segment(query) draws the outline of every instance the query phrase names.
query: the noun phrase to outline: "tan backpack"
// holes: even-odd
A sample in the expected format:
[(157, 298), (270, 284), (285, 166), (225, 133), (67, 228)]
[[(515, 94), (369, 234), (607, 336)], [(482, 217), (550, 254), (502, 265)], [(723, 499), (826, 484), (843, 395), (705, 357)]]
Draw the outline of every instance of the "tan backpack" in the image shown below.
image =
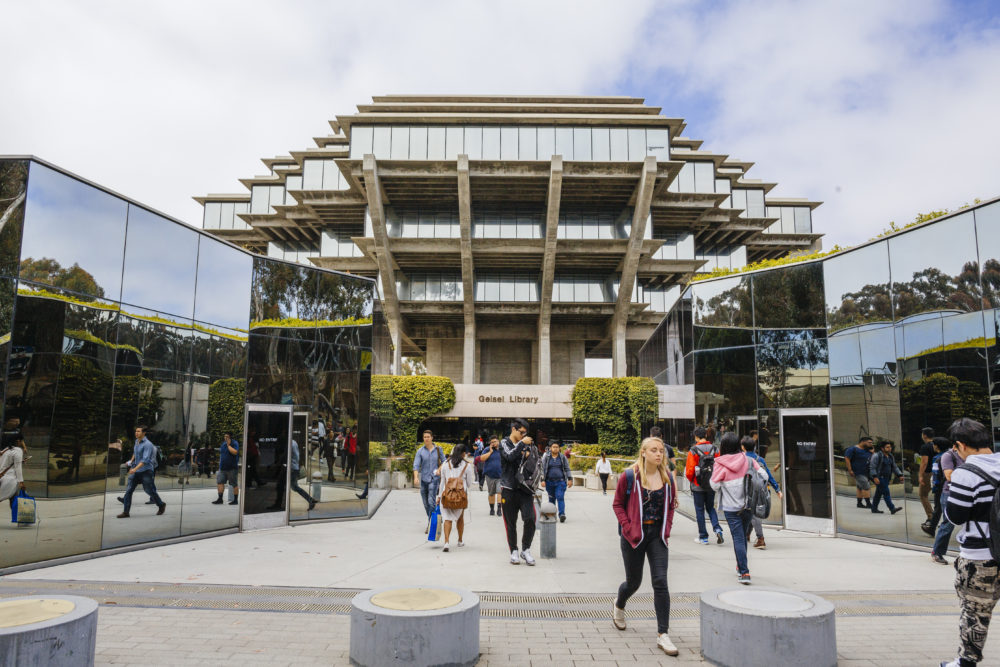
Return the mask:
[(464, 487), (464, 474), (467, 467), (468, 463), (464, 463), (460, 475), (447, 480), (442, 494), (441, 503), (444, 508), (453, 510), (464, 509), (468, 507), (468, 499), (466, 491)]

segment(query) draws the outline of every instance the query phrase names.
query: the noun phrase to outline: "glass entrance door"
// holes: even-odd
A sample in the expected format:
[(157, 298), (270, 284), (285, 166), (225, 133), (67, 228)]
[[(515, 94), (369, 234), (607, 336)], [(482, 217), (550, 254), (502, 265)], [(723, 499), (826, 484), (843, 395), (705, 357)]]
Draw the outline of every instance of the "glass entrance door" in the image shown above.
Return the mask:
[(826, 534), (834, 534), (831, 431), (829, 409), (782, 409), (779, 415), (782, 464), (784, 472), (784, 512), (786, 528)]
[(288, 460), (292, 429), (292, 406), (251, 404), (246, 407), (246, 455), (241, 457), (246, 487), (241, 494), (241, 530), (252, 530), (287, 525), (288, 519), (285, 489), (288, 485)]

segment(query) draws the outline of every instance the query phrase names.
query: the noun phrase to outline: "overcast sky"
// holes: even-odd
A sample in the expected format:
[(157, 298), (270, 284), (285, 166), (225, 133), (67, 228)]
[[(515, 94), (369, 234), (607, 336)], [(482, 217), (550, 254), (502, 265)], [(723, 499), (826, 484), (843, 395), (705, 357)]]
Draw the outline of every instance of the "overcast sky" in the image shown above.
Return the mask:
[(868, 240), (893, 220), (903, 224), (920, 212), (1000, 195), (995, 161), (1000, 152), (1000, 11), (994, 1), (684, 2), (629, 1), (521, 2), (225, 2), (197, 1), (89, 2), (0, 2), (0, 154), (32, 153), (197, 226), (202, 214), (192, 195), (244, 191), (237, 179), (267, 172), (258, 159), (313, 146), (312, 137), (329, 134), (328, 119), (378, 95), (392, 93), (622, 94), (640, 97), (687, 122), (686, 136), (705, 140), (705, 148), (757, 163), (748, 176), (780, 184), (773, 194), (825, 201), (813, 219), (827, 246)]

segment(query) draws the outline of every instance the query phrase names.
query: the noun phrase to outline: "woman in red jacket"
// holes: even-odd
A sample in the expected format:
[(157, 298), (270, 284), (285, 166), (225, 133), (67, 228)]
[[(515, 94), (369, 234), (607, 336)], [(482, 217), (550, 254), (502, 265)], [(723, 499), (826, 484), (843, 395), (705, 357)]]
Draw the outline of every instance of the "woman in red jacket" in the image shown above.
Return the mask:
[(620, 631), (626, 628), (624, 609), (628, 599), (638, 590), (642, 580), (644, 558), (649, 562), (657, 621), (657, 646), (668, 655), (677, 656), (679, 651), (668, 636), (670, 600), (667, 581), (668, 541), (677, 500), (673, 479), (667, 470), (664, 443), (658, 438), (650, 437), (642, 440), (639, 456), (635, 464), (625, 470), (616, 487), (613, 508), (620, 524), (621, 548), (627, 579), (620, 585), (613, 613), (613, 622)]

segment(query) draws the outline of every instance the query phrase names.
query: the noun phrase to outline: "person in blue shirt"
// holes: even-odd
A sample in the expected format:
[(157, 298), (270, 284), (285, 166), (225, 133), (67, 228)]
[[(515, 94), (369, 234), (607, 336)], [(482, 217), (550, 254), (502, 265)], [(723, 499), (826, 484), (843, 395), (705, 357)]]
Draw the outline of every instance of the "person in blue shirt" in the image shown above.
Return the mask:
[(560, 522), (565, 522), (566, 518), (565, 507), (565, 494), (567, 487), (572, 487), (573, 484), (568, 461), (565, 455), (560, 452), (560, 445), (558, 441), (552, 443), (550, 447), (550, 453), (544, 456), (542, 460), (543, 471), (542, 476), (542, 484), (548, 494), (549, 502), (557, 505)]
[(494, 435), (489, 438), (489, 447), (476, 458), (483, 461), (483, 472), (490, 508), (490, 515), (501, 516), (501, 506), (498, 502), (500, 491), (499, 485), (502, 474), (502, 462), (498, 451), (500, 442), (498, 437)]
[(238, 505), (239, 488), (238, 484), (239, 462), (239, 442), (233, 438), (231, 432), (225, 432), (223, 441), (220, 447), (219, 469), (216, 476), (218, 497), (212, 504), (222, 504), (226, 482), (233, 488), (233, 496), (230, 505)]
[(441, 448), (434, 445), (432, 431), (426, 430), (422, 433), (423, 445), (416, 453), (413, 464), (414, 486), (419, 486), (421, 498), (428, 520), (425, 534), (429, 529), (430, 517), (434, 510), (436, 505), (437, 490), (440, 477), (439, 469), (444, 460), (444, 456)]
[[(756, 453), (757, 440), (750, 436), (744, 436), (740, 442), (741, 446), (747, 457), (758, 462), (763, 469), (767, 472), (768, 479), (768, 483), (775, 491), (780, 500), (783, 496), (781, 490), (764, 458)], [(766, 549), (766, 545), (762, 529), (762, 522), (760, 518), (755, 516), (751, 516), (751, 520), (756, 536), (754, 548)]]
[(876, 485), (875, 495), (872, 501), (872, 513), (885, 513), (878, 509), (879, 503), (883, 498), (892, 515), (902, 511), (903, 507), (896, 507), (893, 503), (890, 491), (890, 483), (894, 477), (901, 483), (903, 474), (893, 458), (894, 442), (887, 440), (881, 444), (879, 451), (873, 454), (869, 462), (869, 477)]
[(871, 508), (870, 492), (871, 484), (869, 476), (869, 463), (874, 450), (873, 439), (869, 436), (862, 436), (859, 440), (857, 445), (848, 448), (844, 454), (845, 463), (848, 475), (854, 477), (856, 488), (857, 508)]
[(153, 473), (156, 450), (154, 446), (146, 437), (147, 427), (140, 424), (135, 430), (135, 442), (132, 459), (128, 462), (129, 468), (129, 477), (125, 494), (123, 499), (124, 509), (116, 518), (129, 518), (133, 494), (137, 486), (141, 484), (146, 492), (158, 507), (157, 515), (163, 515), (166, 505), (159, 496), (155, 487)]

